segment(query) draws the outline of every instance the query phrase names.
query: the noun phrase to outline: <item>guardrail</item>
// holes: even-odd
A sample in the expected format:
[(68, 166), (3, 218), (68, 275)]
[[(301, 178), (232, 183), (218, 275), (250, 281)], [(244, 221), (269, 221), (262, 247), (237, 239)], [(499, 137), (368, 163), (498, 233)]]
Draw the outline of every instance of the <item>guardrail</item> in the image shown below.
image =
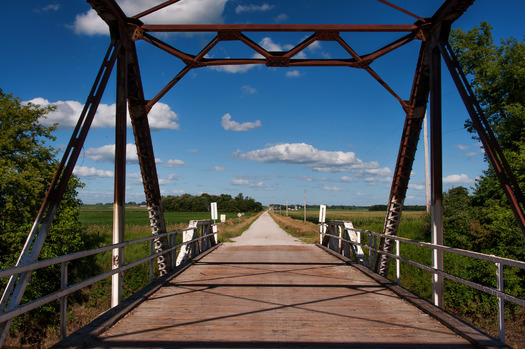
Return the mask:
[[(320, 224), (320, 236), (321, 244), (350, 259), (352, 250), (355, 261), (372, 269), (376, 254), (383, 254), (396, 260), (396, 282), (400, 285), (400, 263), (403, 262), (421, 269), (467, 286), (496, 297), (498, 301), (498, 336), (500, 341), (505, 343), (504, 300), (525, 307), (525, 299), (521, 299), (504, 292), (504, 279), (503, 266), (510, 266), (525, 270), (525, 262), (450, 247), (417, 241), (395, 236), (390, 236), (365, 230), (355, 229), (350, 221), (328, 221)], [(494, 263), (496, 267), (496, 273), (497, 289), (464, 279), (460, 277), (414, 261), (401, 256), (400, 249), (400, 242), (421, 247), (469, 257)], [(377, 238), (383, 238), (395, 241), (395, 254), (377, 249)], [(368, 244), (361, 244), (361, 234), (366, 234), (368, 238)], [(368, 250), (368, 264), (364, 253), (363, 248)]]
[[(153, 281), (153, 260), (162, 255), (168, 253), (176, 254), (176, 250), (180, 248), (179, 255), (185, 256), (177, 266), (195, 257), (218, 243), (217, 234), (217, 224), (212, 224), (210, 220), (196, 220), (190, 222), (188, 228), (176, 230), (130, 241), (105, 246), (36, 262), (26, 265), (0, 270), (0, 279), (25, 272), (33, 271), (54, 265), (61, 264), (61, 287), (59, 291), (18, 306), (0, 314), (0, 323), (7, 321), (50, 302), (60, 299), (60, 327), (61, 339), (65, 338), (67, 322), (66, 318), (67, 300), (68, 295), (102, 280), (109, 278), (113, 275), (132, 268), (149, 261), (150, 282)], [(147, 242), (150, 241), (150, 255), (146, 257), (72, 285), (68, 285), (68, 264), (73, 261), (115, 249)], [(168, 237), (170, 248), (154, 254), (153, 245), (154, 239)], [(183, 242), (176, 245), (176, 237), (178, 233), (183, 233)]]

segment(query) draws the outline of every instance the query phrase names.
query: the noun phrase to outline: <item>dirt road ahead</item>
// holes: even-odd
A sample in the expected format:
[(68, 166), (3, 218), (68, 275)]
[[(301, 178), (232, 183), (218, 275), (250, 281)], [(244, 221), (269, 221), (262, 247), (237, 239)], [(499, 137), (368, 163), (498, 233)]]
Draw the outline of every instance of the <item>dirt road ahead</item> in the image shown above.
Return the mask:
[(266, 211), (254, 222), (252, 224), (249, 229), (245, 231), (242, 235), (236, 238), (232, 239), (236, 245), (302, 245), (303, 243), (298, 239), (293, 237), (280, 228), (277, 224)]

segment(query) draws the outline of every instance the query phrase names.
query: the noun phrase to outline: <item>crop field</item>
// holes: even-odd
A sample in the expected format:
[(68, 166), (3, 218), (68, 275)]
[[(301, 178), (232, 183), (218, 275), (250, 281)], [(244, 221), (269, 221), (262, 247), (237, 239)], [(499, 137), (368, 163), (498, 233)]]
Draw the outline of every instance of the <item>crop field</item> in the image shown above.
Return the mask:
[[(350, 210), (327, 210), (326, 215), (326, 220), (340, 220), (351, 221), (356, 229), (374, 231), (372, 232), (382, 233), (386, 212), (378, 211)], [(430, 242), (430, 236), (429, 223), (426, 212), (418, 211), (408, 211), (403, 212), (398, 231), (398, 236), (414, 240), (426, 242)], [(431, 281), (429, 273), (408, 264), (402, 263), (401, 268), (401, 285), (411, 290), (426, 299), (430, 299), (431, 293)], [(422, 264), (431, 265), (431, 250), (407, 244), (401, 244), (401, 255), (406, 258), (410, 259)], [(313, 223), (318, 224), (319, 218), (319, 211), (315, 210), (306, 210), (306, 221)], [(300, 221), (304, 220), (304, 211), (291, 211), (288, 216)], [(302, 236), (302, 240), (316, 242), (320, 239), (317, 233), (311, 233), (310, 236)], [(395, 281), (395, 268), (389, 268), (389, 278)], [(361, 239), (361, 243), (366, 244), (368, 243), (366, 235), (362, 234)], [(369, 255), (366, 249), (365, 254)], [(285, 211), (280, 214), (284, 215)]]
[[(81, 207), (80, 220), (83, 226), (98, 225), (112, 225), (113, 221), (113, 213), (111, 205), (84, 205)], [(165, 220), (167, 226), (183, 223), (189, 223), (190, 220), (205, 219), (210, 219), (211, 215), (210, 212), (164, 212)], [(144, 207), (139, 207), (134, 206), (130, 207), (126, 207), (125, 214), (125, 225), (149, 226), (149, 221), (147, 209)], [(236, 218), (238, 213), (221, 213), (226, 215), (226, 219)]]

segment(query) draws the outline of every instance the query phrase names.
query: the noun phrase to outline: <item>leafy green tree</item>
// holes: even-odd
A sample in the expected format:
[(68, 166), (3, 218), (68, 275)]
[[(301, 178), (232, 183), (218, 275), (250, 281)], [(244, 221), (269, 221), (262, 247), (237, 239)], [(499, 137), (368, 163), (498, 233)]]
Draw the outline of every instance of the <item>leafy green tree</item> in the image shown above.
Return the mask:
[[(39, 124), (39, 120), (54, 108), (50, 107), (42, 108), (36, 105), (23, 104), (21, 100), (5, 93), (0, 89), (0, 174), (0, 252), (0, 265), (2, 269), (14, 266), (49, 186), (58, 164), (56, 158), (57, 152), (48, 143), (56, 139), (52, 134), (56, 126), (48, 127)], [(49, 232), (39, 258), (46, 259), (78, 251), (84, 249), (79, 218), (79, 207), (81, 203), (77, 196), (77, 190), (82, 184), (73, 176), (56, 214), (54, 222)], [(56, 324), (58, 320), (58, 303), (54, 302), (16, 318), (11, 327), (11, 335), (20, 335), (21, 343), (39, 343), (45, 338), (47, 327)], [(23, 303), (58, 290), (60, 283), (60, 267), (50, 267), (38, 271), (33, 274), (24, 296)], [(77, 273), (82, 272), (82, 268), (73, 268), (69, 278), (75, 279)], [(7, 282), (1, 279), (3, 289)]]
[[(468, 78), (510, 166), (516, 177), (522, 191), (525, 191), (525, 43), (512, 38), (501, 40), (499, 46), (493, 42), (490, 24), (484, 22), (467, 32), (460, 29), (451, 32), (451, 43), (460, 63)], [(483, 172), (473, 189), (473, 195), (469, 195), (466, 188), (454, 188), (444, 195), (445, 220), (444, 220), (446, 244), (457, 247), (519, 260), (525, 260), (525, 238), (522, 233), (494, 171), (487, 159), (488, 169)], [(454, 283), (445, 283), (450, 295), (446, 301), (457, 313), (465, 314), (473, 318), (481, 318), (495, 315), (496, 309), (495, 298)], [(451, 273), (492, 287), (496, 286), (495, 268), (493, 264), (468, 260), (458, 256), (446, 256), (445, 264)], [(505, 268), (505, 292), (521, 298), (525, 297), (525, 272), (516, 268)], [(523, 323), (519, 308), (509, 304), (507, 308), (522, 330)], [(475, 132), (469, 120), (465, 126), (471, 133)], [(474, 133), (473, 138), (479, 139)]]
[[(451, 37), (451, 43), (461, 65), (468, 76), (477, 98), (483, 108), (488, 120), (522, 190), (525, 190), (525, 42), (511, 38), (502, 40), (499, 46), (494, 43), (491, 32), (492, 27), (483, 21), (480, 26), (466, 32), (460, 29), (453, 31)], [(483, 238), (478, 241), (478, 247), (485, 252), (525, 261), (525, 239), (514, 217), (498, 180), (489, 163), (489, 168), (482, 174), (475, 187), (473, 205), (479, 207), (478, 217), (480, 222), (486, 229)], [(467, 121), (466, 126), (470, 132), (474, 132), (471, 123)]]

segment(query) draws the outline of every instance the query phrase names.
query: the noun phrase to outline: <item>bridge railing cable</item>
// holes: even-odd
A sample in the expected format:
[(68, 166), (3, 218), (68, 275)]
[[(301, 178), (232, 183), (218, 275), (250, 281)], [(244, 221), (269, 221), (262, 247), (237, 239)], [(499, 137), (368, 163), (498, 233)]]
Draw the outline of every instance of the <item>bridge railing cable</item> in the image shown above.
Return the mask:
[[(150, 282), (153, 281), (153, 261), (161, 255), (168, 253), (178, 253), (186, 247), (192, 252), (186, 256), (185, 262), (214, 246), (218, 242), (217, 238), (218, 232), (216, 224), (212, 224), (210, 220), (199, 220), (192, 224), (188, 228), (170, 231), (165, 233), (109, 245), (97, 248), (39, 261), (26, 265), (0, 270), (0, 279), (26, 272), (31, 272), (55, 265), (61, 265), (61, 285), (60, 290), (23, 304), (4, 312), (0, 313), (0, 323), (7, 321), (53, 301), (61, 300), (60, 332), (62, 339), (66, 337), (66, 318), (67, 296), (88, 286), (122, 272), (150, 261)], [(71, 285), (67, 285), (68, 263), (118, 248), (150, 242), (150, 255), (129, 263), (118, 268), (105, 272)], [(181, 244), (171, 244), (168, 249), (155, 253), (152, 248), (155, 239), (165, 237), (174, 242), (178, 233), (188, 234), (193, 238), (184, 240)]]
[[(400, 266), (402, 262), (461, 284), (498, 298), (498, 336), (501, 342), (505, 343), (504, 306), (504, 300), (520, 306), (525, 307), (525, 300), (504, 292), (504, 279), (503, 266), (519, 268), (525, 272), (525, 262), (510, 259), (486, 254), (418, 241), (395, 236), (388, 236), (389, 239), (395, 240), (396, 248), (395, 253), (387, 252), (377, 247), (377, 239), (383, 238), (387, 235), (365, 230), (361, 230), (349, 227), (348, 222), (340, 221), (328, 221), (320, 225), (321, 244), (346, 257), (351, 258), (350, 249), (356, 262), (373, 270), (373, 262), (377, 254), (381, 254), (396, 260), (396, 282), (400, 285), (401, 271)], [(437, 250), (493, 263), (496, 268), (496, 288), (477, 283), (401, 256), (400, 247), (401, 243), (418, 246), (432, 250)], [(356, 252), (358, 248), (368, 250), (368, 264), (364, 255)], [(363, 234), (368, 236), (368, 244), (361, 243)]]

